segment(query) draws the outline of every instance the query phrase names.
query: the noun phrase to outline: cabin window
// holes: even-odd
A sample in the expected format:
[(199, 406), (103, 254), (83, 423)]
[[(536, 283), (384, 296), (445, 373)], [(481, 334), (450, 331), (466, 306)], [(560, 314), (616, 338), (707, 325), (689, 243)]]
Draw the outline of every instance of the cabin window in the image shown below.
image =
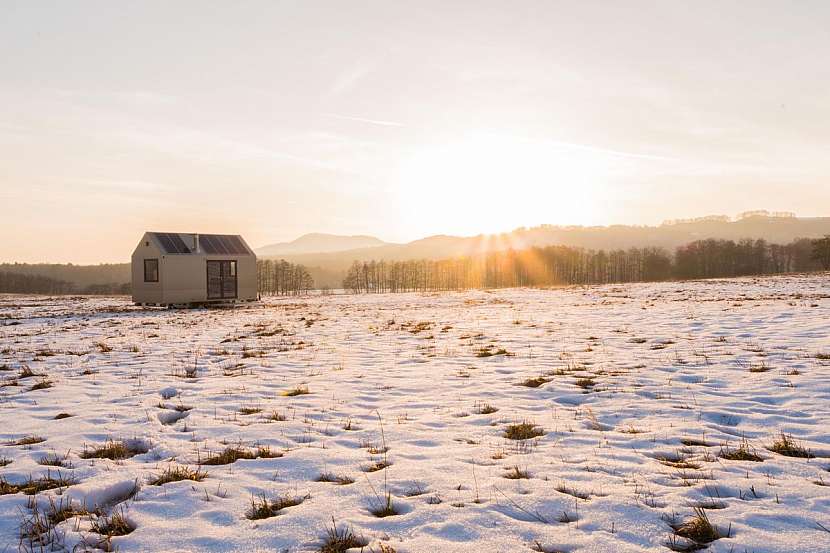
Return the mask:
[(231, 299), (237, 297), (237, 260), (206, 260), (207, 268), (207, 299)]
[(144, 259), (144, 282), (159, 282), (159, 274), (158, 259)]

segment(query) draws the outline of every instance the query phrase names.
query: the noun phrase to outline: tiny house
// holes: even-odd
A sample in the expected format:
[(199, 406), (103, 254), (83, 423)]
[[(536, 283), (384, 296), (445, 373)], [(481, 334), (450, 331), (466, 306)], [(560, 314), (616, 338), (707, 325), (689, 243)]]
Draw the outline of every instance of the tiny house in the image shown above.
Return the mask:
[(155, 305), (164, 306), (253, 301), (257, 299), (257, 279), (256, 256), (240, 235), (146, 232), (133, 253), (131, 265), (133, 302), (138, 305)]

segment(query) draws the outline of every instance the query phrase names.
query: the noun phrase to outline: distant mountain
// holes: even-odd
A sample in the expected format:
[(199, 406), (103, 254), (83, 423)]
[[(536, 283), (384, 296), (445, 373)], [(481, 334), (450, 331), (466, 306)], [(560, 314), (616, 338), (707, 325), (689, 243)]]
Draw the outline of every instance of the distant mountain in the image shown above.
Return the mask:
[(339, 252), (348, 250), (368, 248), (386, 245), (386, 243), (375, 237), (362, 235), (347, 236), (319, 233), (311, 233), (302, 236), (290, 242), (276, 243), (264, 246), (254, 250), (259, 256), (273, 256), (306, 254)]

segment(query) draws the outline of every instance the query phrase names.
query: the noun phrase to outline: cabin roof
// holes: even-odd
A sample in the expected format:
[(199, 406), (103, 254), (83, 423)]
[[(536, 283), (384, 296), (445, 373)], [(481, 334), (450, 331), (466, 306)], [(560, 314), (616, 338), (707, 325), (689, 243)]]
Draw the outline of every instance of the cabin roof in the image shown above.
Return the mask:
[(198, 255), (255, 255), (248, 246), (240, 235), (231, 235), (188, 233), (147, 232), (153, 239), (164, 253), (169, 254)]

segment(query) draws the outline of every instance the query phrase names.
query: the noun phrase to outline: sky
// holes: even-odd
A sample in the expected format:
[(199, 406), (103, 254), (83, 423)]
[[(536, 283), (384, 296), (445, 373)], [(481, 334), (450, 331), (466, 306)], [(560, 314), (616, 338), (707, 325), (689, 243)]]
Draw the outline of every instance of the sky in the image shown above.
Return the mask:
[(830, 215), (830, 3), (823, 1), (583, 1), (255, 2), (37, 2), (0, 0), (0, 234), (0, 261), (97, 263), (127, 261), (144, 230), (241, 234), (255, 247), (313, 232), (372, 235), (399, 243), (434, 234), (474, 235), (542, 224), (657, 224), (670, 219), (762, 209), (793, 211), (803, 216)]

